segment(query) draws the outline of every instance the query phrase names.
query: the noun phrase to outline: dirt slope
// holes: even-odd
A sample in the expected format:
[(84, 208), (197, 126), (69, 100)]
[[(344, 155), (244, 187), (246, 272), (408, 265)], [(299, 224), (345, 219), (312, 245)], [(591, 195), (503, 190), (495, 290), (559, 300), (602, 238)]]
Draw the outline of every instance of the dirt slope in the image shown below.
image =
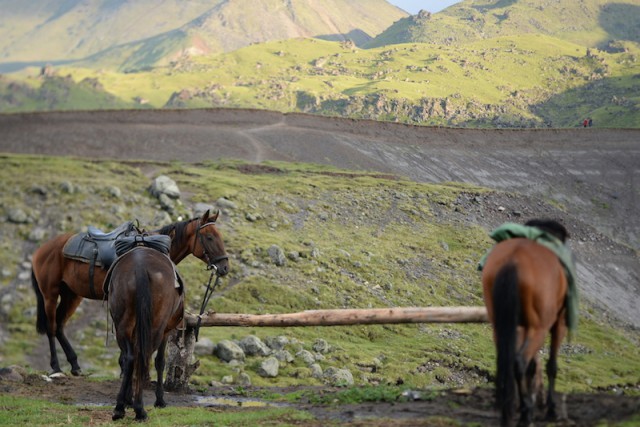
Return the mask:
[(345, 168), (393, 173), (421, 182), (458, 181), (521, 194), (530, 201), (504, 199), (504, 210), (493, 215), (470, 213), (465, 220), (490, 228), (504, 221), (515, 220), (514, 210), (532, 216), (545, 214), (542, 201), (550, 201), (564, 209), (563, 218), (574, 235), (573, 246), (578, 256), (578, 272), (583, 295), (614, 317), (640, 328), (640, 264), (637, 257), (640, 246), (639, 186), (640, 178), (640, 130), (570, 129), (531, 130), (489, 130), (437, 128), (251, 110), (113, 111), (0, 115), (0, 152), (74, 156), (78, 157), (198, 162), (204, 159), (235, 158), (256, 162), (278, 160), (323, 163)]

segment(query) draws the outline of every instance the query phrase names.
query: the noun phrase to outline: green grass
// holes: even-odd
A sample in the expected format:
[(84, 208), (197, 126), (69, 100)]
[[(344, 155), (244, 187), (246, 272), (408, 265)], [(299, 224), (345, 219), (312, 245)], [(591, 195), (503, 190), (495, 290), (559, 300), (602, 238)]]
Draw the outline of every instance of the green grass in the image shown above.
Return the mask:
[[(126, 418), (117, 422), (110, 422), (112, 408), (52, 403), (51, 401), (17, 397), (0, 394), (0, 425), (14, 426), (22, 424), (35, 425), (54, 425), (83, 426), (97, 424), (106, 426), (139, 425), (134, 419), (131, 409)], [(294, 426), (313, 419), (311, 415), (305, 412), (290, 408), (269, 408), (257, 410), (226, 410), (222, 411), (212, 408), (182, 407), (170, 407), (159, 409), (151, 406), (146, 408), (149, 418), (144, 424), (150, 426), (184, 425), (195, 426), (210, 426), (214, 421), (216, 426), (276, 425), (281, 426)]]

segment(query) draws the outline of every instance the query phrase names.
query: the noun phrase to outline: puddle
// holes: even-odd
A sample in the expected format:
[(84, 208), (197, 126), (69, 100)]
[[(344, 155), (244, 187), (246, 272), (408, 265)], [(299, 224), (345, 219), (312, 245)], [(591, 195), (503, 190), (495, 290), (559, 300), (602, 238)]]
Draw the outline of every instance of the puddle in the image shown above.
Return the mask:
[(263, 400), (239, 397), (230, 397), (208, 396), (201, 396), (196, 399), (197, 404), (208, 407), (215, 406), (240, 407), (254, 408), (258, 407), (281, 406), (286, 406), (286, 404), (263, 401)]

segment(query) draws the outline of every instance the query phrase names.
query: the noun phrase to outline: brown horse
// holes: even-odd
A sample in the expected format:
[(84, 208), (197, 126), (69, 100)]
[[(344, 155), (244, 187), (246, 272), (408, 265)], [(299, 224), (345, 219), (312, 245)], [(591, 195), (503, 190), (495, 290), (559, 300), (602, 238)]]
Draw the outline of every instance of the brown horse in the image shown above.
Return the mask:
[[(64, 327), (81, 302), (83, 298), (102, 300), (106, 297), (102, 286), (93, 287), (90, 283), (90, 264), (65, 257), (63, 253), (64, 245), (74, 234), (63, 234), (53, 238), (37, 249), (33, 255), (32, 264), (32, 283), (37, 299), (37, 315), (36, 328), (39, 333), (47, 334), (50, 351), (50, 365), (54, 373), (61, 372), (56, 349), (56, 338), (60, 344), (71, 367), (72, 375), (80, 375), (81, 371), (76, 354), (64, 332)], [(219, 213), (210, 215), (208, 211), (201, 217), (168, 225), (153, 233), (168, 235), (172, 238), (170, 256), (174, 263), (178, 263), (191, 254), (205, 262), (209, 268), (215, 269), (219, 276), (227, 275), (229, 266), (222, 237), (215, 224)], [(95, 268), (93, 275), (94, 282), (102, 284), (106, 275), (106, 269)]]
[(124, 417), (126, 405), (131, 401), (138, 421), (146, 420), (147, 416), (143, 401), (143, 386), (149, 370), (152, 353), (157, 350), (155, 364), (157, 374), (155, 407), (165, 407), (163, 384), (163, 374), (165, 362), (165, 349), (169, 332), (176, 328), (182, 319), (184, 311), (184, 293), (179, 285), (174, 265), (168, 256), (154, 249), (139, 246), (125, 253), (114, 263), (108, 274), (105, 284), (108, 288), (109, 298), (109, 308), (116, 332), (116, 339), (121, 350), (122, 381), (112, 419), (116, 420)]
[[(550, 353), (546, 368), (549, 383), (547, 397), (547, 419), (557, 418), (554, 397), (555, 380), (557, 373), (557, 358), (559, 347), (567, 331), (567, 303), (568, 281), (565, 267), (556, 253), (544, 245), (529, 238), (516, 237), (501, 241), (494, 246), (485, 261), (482, 277), (484, 300), (493, 329), (497, 352), (496, 396), (497, 406), (501, 413), (501, 425), (510, 426), (513, 422), (516, 388), (520, 397), (520, 425), (529, 426), (533, 420), (533, 410), (536, 393), (542, 394), (541, 385), (540, 363), (538, 353), (544, 343), (547, 332), (551, 334)], [(531, 220), (525, 226), (535, 227), (539, 233), (545, 232), (553, 236), (550, 240), (557, 238), (558, 245), (562, 246), (569, 234), (561, 224), (550, 220)]]

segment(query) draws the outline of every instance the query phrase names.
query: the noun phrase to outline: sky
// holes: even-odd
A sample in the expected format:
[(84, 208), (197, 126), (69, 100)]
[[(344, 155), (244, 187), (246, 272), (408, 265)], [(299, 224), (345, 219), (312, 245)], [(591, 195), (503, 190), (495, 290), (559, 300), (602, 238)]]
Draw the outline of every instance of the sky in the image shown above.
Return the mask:
[(416, 14), (422, 9), (434, 13), (439, 11), (451, 5), (459, 2), (461, 0), (387, 0), (388, 2), (401, 8), (407, 12), (411, 14)]

